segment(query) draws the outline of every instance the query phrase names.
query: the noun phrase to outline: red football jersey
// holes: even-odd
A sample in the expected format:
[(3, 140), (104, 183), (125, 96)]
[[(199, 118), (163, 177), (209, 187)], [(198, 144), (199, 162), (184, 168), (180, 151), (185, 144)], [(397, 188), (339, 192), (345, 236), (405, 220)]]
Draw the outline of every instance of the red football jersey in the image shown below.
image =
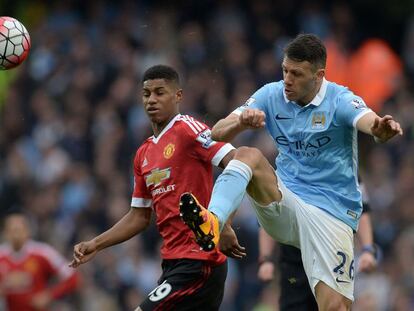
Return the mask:
[[(48, 245), (40, 242), (28, 241), (19, 252), (13, 251), (9, 245), (0, 245), (0, 292), (5, 298), (8, 311), (24, 311), (39, 310), (31, 307), (31, 300), (35, 295), (48, 289), (53, 298), (57, 298), (73, 290), (77, 284), (77, 278), (74, 270), (68, 267), (66, 260), (56, 251)], [(59, 277), (59, 282), (52, 286), (48, 282), (55, 276)]]
[(161, 257), (165, 259), (174, 259), (185, 258), (205, 260), (220, 263), (225, 260), (225, 256), (217, 250), (210, 252), (202, 251), (195, 241), (193, 232), (185, 225), (179, 215), (179, 199), (182, 193), (187, 192), (193, 193), (201, 204), (207, 207), (210, 200), (213, 184), (213, 165), (217, 166), (228, 152), (235, 148), (232, 145), (220, 142), (216, 142), (211, 139), (211, 132), (208, 126), (186, 115), (178, 114), (157, 137), (151, 137), (144, 142), (137, 151), (134, 161), (134, 171), (135, 183), (131, 206), (139, 208), (146, 207), (152, 207), (156, 214), (158, 229), (163, 239), (163, 244), (161, 250)]

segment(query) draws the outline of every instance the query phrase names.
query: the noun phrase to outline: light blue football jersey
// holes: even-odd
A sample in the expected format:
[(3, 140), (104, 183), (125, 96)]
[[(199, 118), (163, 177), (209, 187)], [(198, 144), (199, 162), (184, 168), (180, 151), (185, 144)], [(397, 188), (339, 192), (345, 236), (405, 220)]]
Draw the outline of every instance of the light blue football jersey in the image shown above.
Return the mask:
[(356, 96), (347, 88), (328, 81), (324, 79), (319, 92), (311, 102), (304, 107), (288, 100), (284, 92), (284, 85), (283, 81), (266, 84), (252, 95), (243, 106), (236, 109), (234, 113), (240, 114), (245, 108), (254, 108), (262, 110), (266, 115), (266, 128), (276, 144), (279, 153), (275, 160), (278, 176), (288, 188), (306, 202), (322, 209), (344, 222), (356, 230), (362, 210), (361, 195), (357, 176), (358, 164), (356, 123), (362, 116), (371, 111), (360, 97)]

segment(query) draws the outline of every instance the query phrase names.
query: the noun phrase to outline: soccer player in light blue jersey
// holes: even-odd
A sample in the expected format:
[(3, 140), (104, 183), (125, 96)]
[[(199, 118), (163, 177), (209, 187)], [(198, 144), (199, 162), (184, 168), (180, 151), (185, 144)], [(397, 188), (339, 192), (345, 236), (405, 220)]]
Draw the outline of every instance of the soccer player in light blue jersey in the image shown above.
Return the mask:
[(181, 217), (195, 233), (199, 244), (205, 250), (213, 249), (218, 241), (218, 231), (237, 208), (247, 191), (259, 221), (266, 232), (277, 241), (300, 248), (305, 271), (311, 288), (315, 296), (320, 310), (350, 310), (353, 299), (354, 269), (353, 234), (357, 228), (362, 209), (361, 195), (357, 177), (358, 160), (357, 147), (357, 131), (373, 135), (376, 141), (382, 143), (397, 135), (403, 134), (400, 124), (388, 115), (381, 117), (367, 107), (363, 100), (348, 89), (325, 79), (326, 49), (319, 38), (311, 34), (300, 34), (286, 46), (282, 65), (283, 81), (267, 84), (254, 93), (245, 104), (215, 125), (212, 132), (213, 139), (219, 141), (230, 141), (243, 130), (265, 128), (274, 140), (278, 149), (276, 172), (258, 149), (246, 147), (238, 148), (233, 159), (216, 181), (208, 210), (201, 206), (190, 192), (183, 194), (180, 201)]

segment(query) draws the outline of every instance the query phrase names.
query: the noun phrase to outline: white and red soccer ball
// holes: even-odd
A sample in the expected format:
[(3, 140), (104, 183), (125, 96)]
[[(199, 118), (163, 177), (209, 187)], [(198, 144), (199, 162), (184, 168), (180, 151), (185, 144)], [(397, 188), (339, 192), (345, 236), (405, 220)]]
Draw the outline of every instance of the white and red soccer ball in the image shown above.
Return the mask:
[(28, 55), (31, 45), (30, 37), (28, 32), (22, 23), (15, 19), (11, 17), (2, 16), (0, 19), (0, 70), (5, 70), (13, 68), (17, 66), (23, 62)]

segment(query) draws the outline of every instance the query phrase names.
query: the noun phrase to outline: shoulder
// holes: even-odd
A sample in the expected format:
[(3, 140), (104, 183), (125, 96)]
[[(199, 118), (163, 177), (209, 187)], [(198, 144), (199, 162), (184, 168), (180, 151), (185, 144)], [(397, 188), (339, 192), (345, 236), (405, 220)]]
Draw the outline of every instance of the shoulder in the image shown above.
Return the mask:
[(48, 259), (52, 258), (56, 256), (57, 252), (52, 246), (43, 242), (33, 241), (29, 241), (26, 246), (27, 252), (33, 255), (35, 255)]
[(270, 88), (275, 88), (277, 90), (283, 90), (284, 86), (283, 80), (279, 80), (281, 81), (273, 82), (266, 85), (269, 85)]
[(329, 82), (328, 88), (329, 92), (328, 95), (331, 99), (331, 101), (335, 102), (338, 106), (346, 104), (351, 104), (356, 107), (354, 108), (359, 108), (359, 106), (361, 106), (365, 105), (365, 104), (362, 99), (362, 98), (356, 95), (350, 90), (345, 86), (339, 85), (333, 82)]
[(340, 101), (342, 100), (346, 100), (352, 97), (355, 97), (354, 93), (347, 87), (342, 85), (337, 84), (334, 82), (328, 81), (328, 88), (329, 96), (332, 98), (334, 98)]
[(204, 123), (188, 115), (181, 115), (177, 123), (178, 129), (183, 132), (192, 137), (198, 136), (199, 135), (207, 130), (209, 130), (209, 127)]
[(257, 92), (266, 92), (267, 94), (271, 94), (283, 91), (284, 85), (283, 81), (276, 81), (278, 82), (274, 82), (268, 83), (259, 88)]
[(149, 146), (152, 140), (152, 137), (148, 138), (138, 147), (138, 148), (135, 154), (135, 158), (134, 159), (135, 161), (139, 159), (139, 158), (146, 150)]
[(284, 85), (282, 81), (268, 83), (264, 85), (255, 91), (253, 95), (247, 100), (243, 106), (244, 107), (253, 106), (251, 107), (262, 109), (269, 103), (269, 101), (273, 102), (276, 98), (283, 98), (283, 89)]
[(186, 139), (188, 145), (191, 145), (195, 143), (199, 143), (203, 148), (209, 149), (210, 145), (211, 146), (217, 143), (211, 139), (211, 129), (204, 123), (197, 120), (190, 116), (186, 115), (181, 115), (181, 123), (182, 131), (184, 131), (183, 135)]
[(5, 257), (7, 257), (10, 253), (10, 249), (8, 245), (4, 244), (0, 244), (0, 258)]

